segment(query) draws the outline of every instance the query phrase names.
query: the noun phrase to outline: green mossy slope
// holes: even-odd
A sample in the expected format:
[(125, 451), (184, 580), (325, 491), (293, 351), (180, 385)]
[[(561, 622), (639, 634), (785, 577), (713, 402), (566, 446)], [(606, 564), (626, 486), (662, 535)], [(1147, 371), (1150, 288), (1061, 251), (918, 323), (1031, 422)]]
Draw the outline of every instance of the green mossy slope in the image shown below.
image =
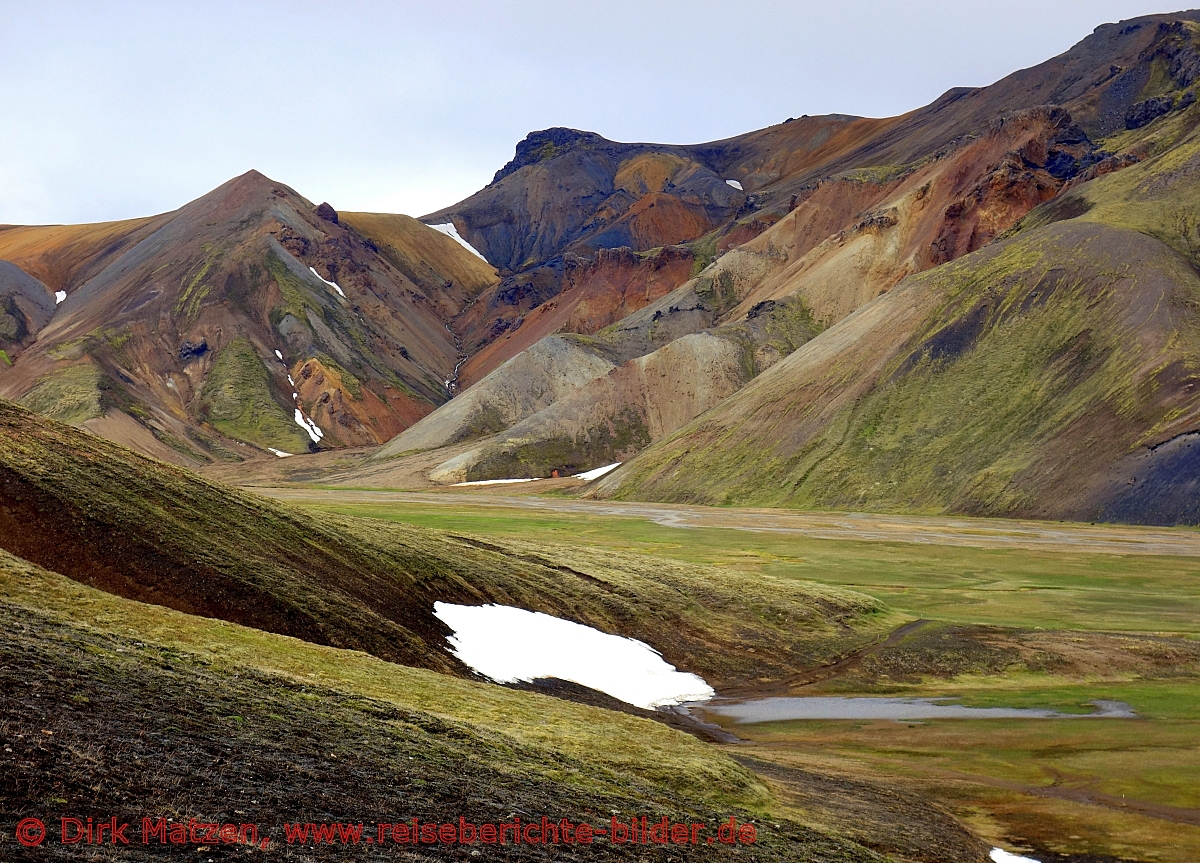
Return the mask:
[[(367, 822), (365, 836), (375, 834), (375, 821), (503, 822), (566, 818), (601, 825), (615, 813), (627, 818), (636, 813), (715, 825), (732, 816), (759, 823), (759, 842), (740, 851), (704, 844), (688, 852), (697, 859), (867, 861), (884, 859), (858, 846), (770, 815), (771, 797), (756, 776), (707, 745), (652, 721), (537, 695), (390, 664), (360, 653), (341, 651), (113, 597), (0, 552), (0, 721), (8, 757), (0, 760), (0, 816), (8, 825), (33, 814), (49, 823), (64, 815), (133, 822), (122, 859), (145, 860), (178, 856), (182, 849), (139, 844), (141, 817), (257, 824), (277, 855), (284, 848), (283, 822)], [(290, 850), (299, 859), (394, 859), (401, 850), (390, 844), (373, 848), (363, 844)], [(677, 859), (678, 848), (596, 844), (586, 850), (588, 859)], [(563, 848), (508, 844), (488, 849), (488, 856), (526, 860), (563, 859)], [(423, 846), (421, 859), (469, 859), (469, 846)], [(77, 859), (77, 848), (52, 840), (39, 850), (39, 860)], [(220, 847), (221, 860), (261, 856), (260, 849)]]
[(239, 336), (220, 351), (207, 378), (202, 394), (202, 412), (216, 429), (232, 439), (247, 441), (264, 448), (271, 447), (293, 453), (307, 451), (308, 437), (285, 411), (272, 394), (266, 369), (248, 339)]
[(30, 391), (23, 396), (20, 403), (31, 410), (58, 421), (70, 424), (77, 424), (102, 415), (101, 396), (99, 385), (100, 372), (89, 363), (62, 368), (39, 378)]
[[(673, 437), (657, 444), (600, 485), (600, 493), (642, 499), (895, 511), (945, 512), (1061, 518), (1093, 518), (1109, 512), (1122, 520), (1197, 523), (1200, 510), (1183, 500), (1170, 511), (1143, 512), (1120, 504), (1127, 461), (1191, 429), (1200, 415), (1200, 256), (1200, 144), (1194, 134), (1187, 143), (1153, 160), (1090, 182), (1033, 212), (1014, 236), (908, 281), (809, 344)], [(1196, 465), (1172, 461), (1176, 484), (1193, 482)]]
[(112, 593), (333, 646), (363, 650), (392, 661), (446, 671), (466, 672), (445, 649), (446, 627), (433, 617), (433, 602), (498, 603), (539, 610), (651, 643), (676, 665), (703, 674), (713, 682), (789, 675), (875, 638), (897, 620), (882, 605), (863, 595), (785, 579), (762, 580), (746, 573), (668, 563), (635, 554), (597, 556), (584, 550), (539, 544), (496, 544), (426, 529), (306, 512), (203, 480), (187, 471), (143, 458), (105, 441), (0, 401), (0, 547), (26, 559)]

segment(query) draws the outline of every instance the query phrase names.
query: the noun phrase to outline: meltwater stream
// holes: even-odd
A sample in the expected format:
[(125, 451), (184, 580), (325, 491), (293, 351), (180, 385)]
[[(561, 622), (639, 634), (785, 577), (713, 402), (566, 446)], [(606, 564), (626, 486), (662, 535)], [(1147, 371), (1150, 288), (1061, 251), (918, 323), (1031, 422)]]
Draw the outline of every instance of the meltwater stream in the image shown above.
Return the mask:
[(448, 641), (457, 657), (473, 669), (497, 682), (507, 683), (553, 677), (587, 686), (644, 709), (712, 699), (714, 692), (701, 677), (674, 669), (658, 652), (643, 642), (604, 633), (587, 626), (545, 614), (501, 605), (467, 606), (436, 602), (435, 615), (455, 631)]

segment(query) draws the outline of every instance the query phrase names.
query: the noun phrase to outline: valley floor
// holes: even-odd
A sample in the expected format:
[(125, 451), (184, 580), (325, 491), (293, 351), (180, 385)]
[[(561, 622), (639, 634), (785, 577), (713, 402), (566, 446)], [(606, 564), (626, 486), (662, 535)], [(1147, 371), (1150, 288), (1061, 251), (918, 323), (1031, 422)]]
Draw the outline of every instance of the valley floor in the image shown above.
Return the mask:
[(1132, 706), (1137, 719), (938, 719), (915, 722), (836, 720), (739, 723), (704, 713), (743, 741), (721, 747), (766, 782), (795, 818), (881, 849), (928, 861), (955, 856), (956, 818), (988, 841), (1049, 861), (1193, 861), (1200, 858), (1200, 794), (1191, 778), (1200, 773), (1200, 532), (1192, 530), (931, 517), (714, 509), (590, 501), (547, 496), (443, 492), (409, 493), (289, 487), (257, 491), (316, 509), (437, 528), (484, 537), (646, 553), (665, 559), (847, 586), (882, 600), (913, 622), (831, 664), (765, 687), (748, 684), (718, 690), (722, 698), (807, 695), (951, 697), (969, 706), (1038, 707), (1069, 713), (1089, 713), (1095, 700), (1120, 700)]

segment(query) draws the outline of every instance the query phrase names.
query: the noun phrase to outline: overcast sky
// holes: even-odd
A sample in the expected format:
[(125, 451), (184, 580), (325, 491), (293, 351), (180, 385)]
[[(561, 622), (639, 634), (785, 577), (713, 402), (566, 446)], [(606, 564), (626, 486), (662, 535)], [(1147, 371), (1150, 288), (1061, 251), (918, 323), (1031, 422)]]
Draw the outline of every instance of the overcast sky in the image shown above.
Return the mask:
[(1142, 0), (951, 0), (831, 0), (790, 2), (611, 0), (595, 2), (219, 2), (65, 3), (0, 0), (0, 223), (78, 222), (125, 218), (170, 210), (253, 167), (319, 202), (326, 199), (337, 208), (421, 214), (455, 202), (485, 185), (528, 131), (557, 125), (588, 129), (615, 140), (690, 143), (723, 138), (804, 114), (843, 113), (885, 117), (924, 105), (952, 86), (982, 85), (1060, 53), (1105, 22), (1173, 9)]

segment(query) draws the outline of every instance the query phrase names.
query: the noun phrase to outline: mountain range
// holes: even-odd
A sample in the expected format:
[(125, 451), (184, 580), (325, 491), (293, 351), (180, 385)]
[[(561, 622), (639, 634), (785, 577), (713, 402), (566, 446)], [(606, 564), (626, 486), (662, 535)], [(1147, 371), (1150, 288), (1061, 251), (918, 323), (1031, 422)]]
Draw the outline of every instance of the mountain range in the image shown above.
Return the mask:
[(0, 395), (156, 456), (193, 465), (341, 447), (380, 447), (354, 469), (328, 481), (383, 486), (419, 458), (424, 482), (440, 483), (565, 474), (625, 461), (584, 493), (659, 500), (1195, 523), (1196, 341), (1192, 312), (1197, 295), (1200, 12), (1183, 12), (1103, 25), (1068, 52), (988, 86), (953, 89), (923, 108), (896, 117), (804, 116), (734, 138), (698, 145), (627, 144), (563, 127), (531, 133), (486, 189), (423, 218), (336, 212), (252, 171), (170, 214), (115, 224), (0, 228)]

